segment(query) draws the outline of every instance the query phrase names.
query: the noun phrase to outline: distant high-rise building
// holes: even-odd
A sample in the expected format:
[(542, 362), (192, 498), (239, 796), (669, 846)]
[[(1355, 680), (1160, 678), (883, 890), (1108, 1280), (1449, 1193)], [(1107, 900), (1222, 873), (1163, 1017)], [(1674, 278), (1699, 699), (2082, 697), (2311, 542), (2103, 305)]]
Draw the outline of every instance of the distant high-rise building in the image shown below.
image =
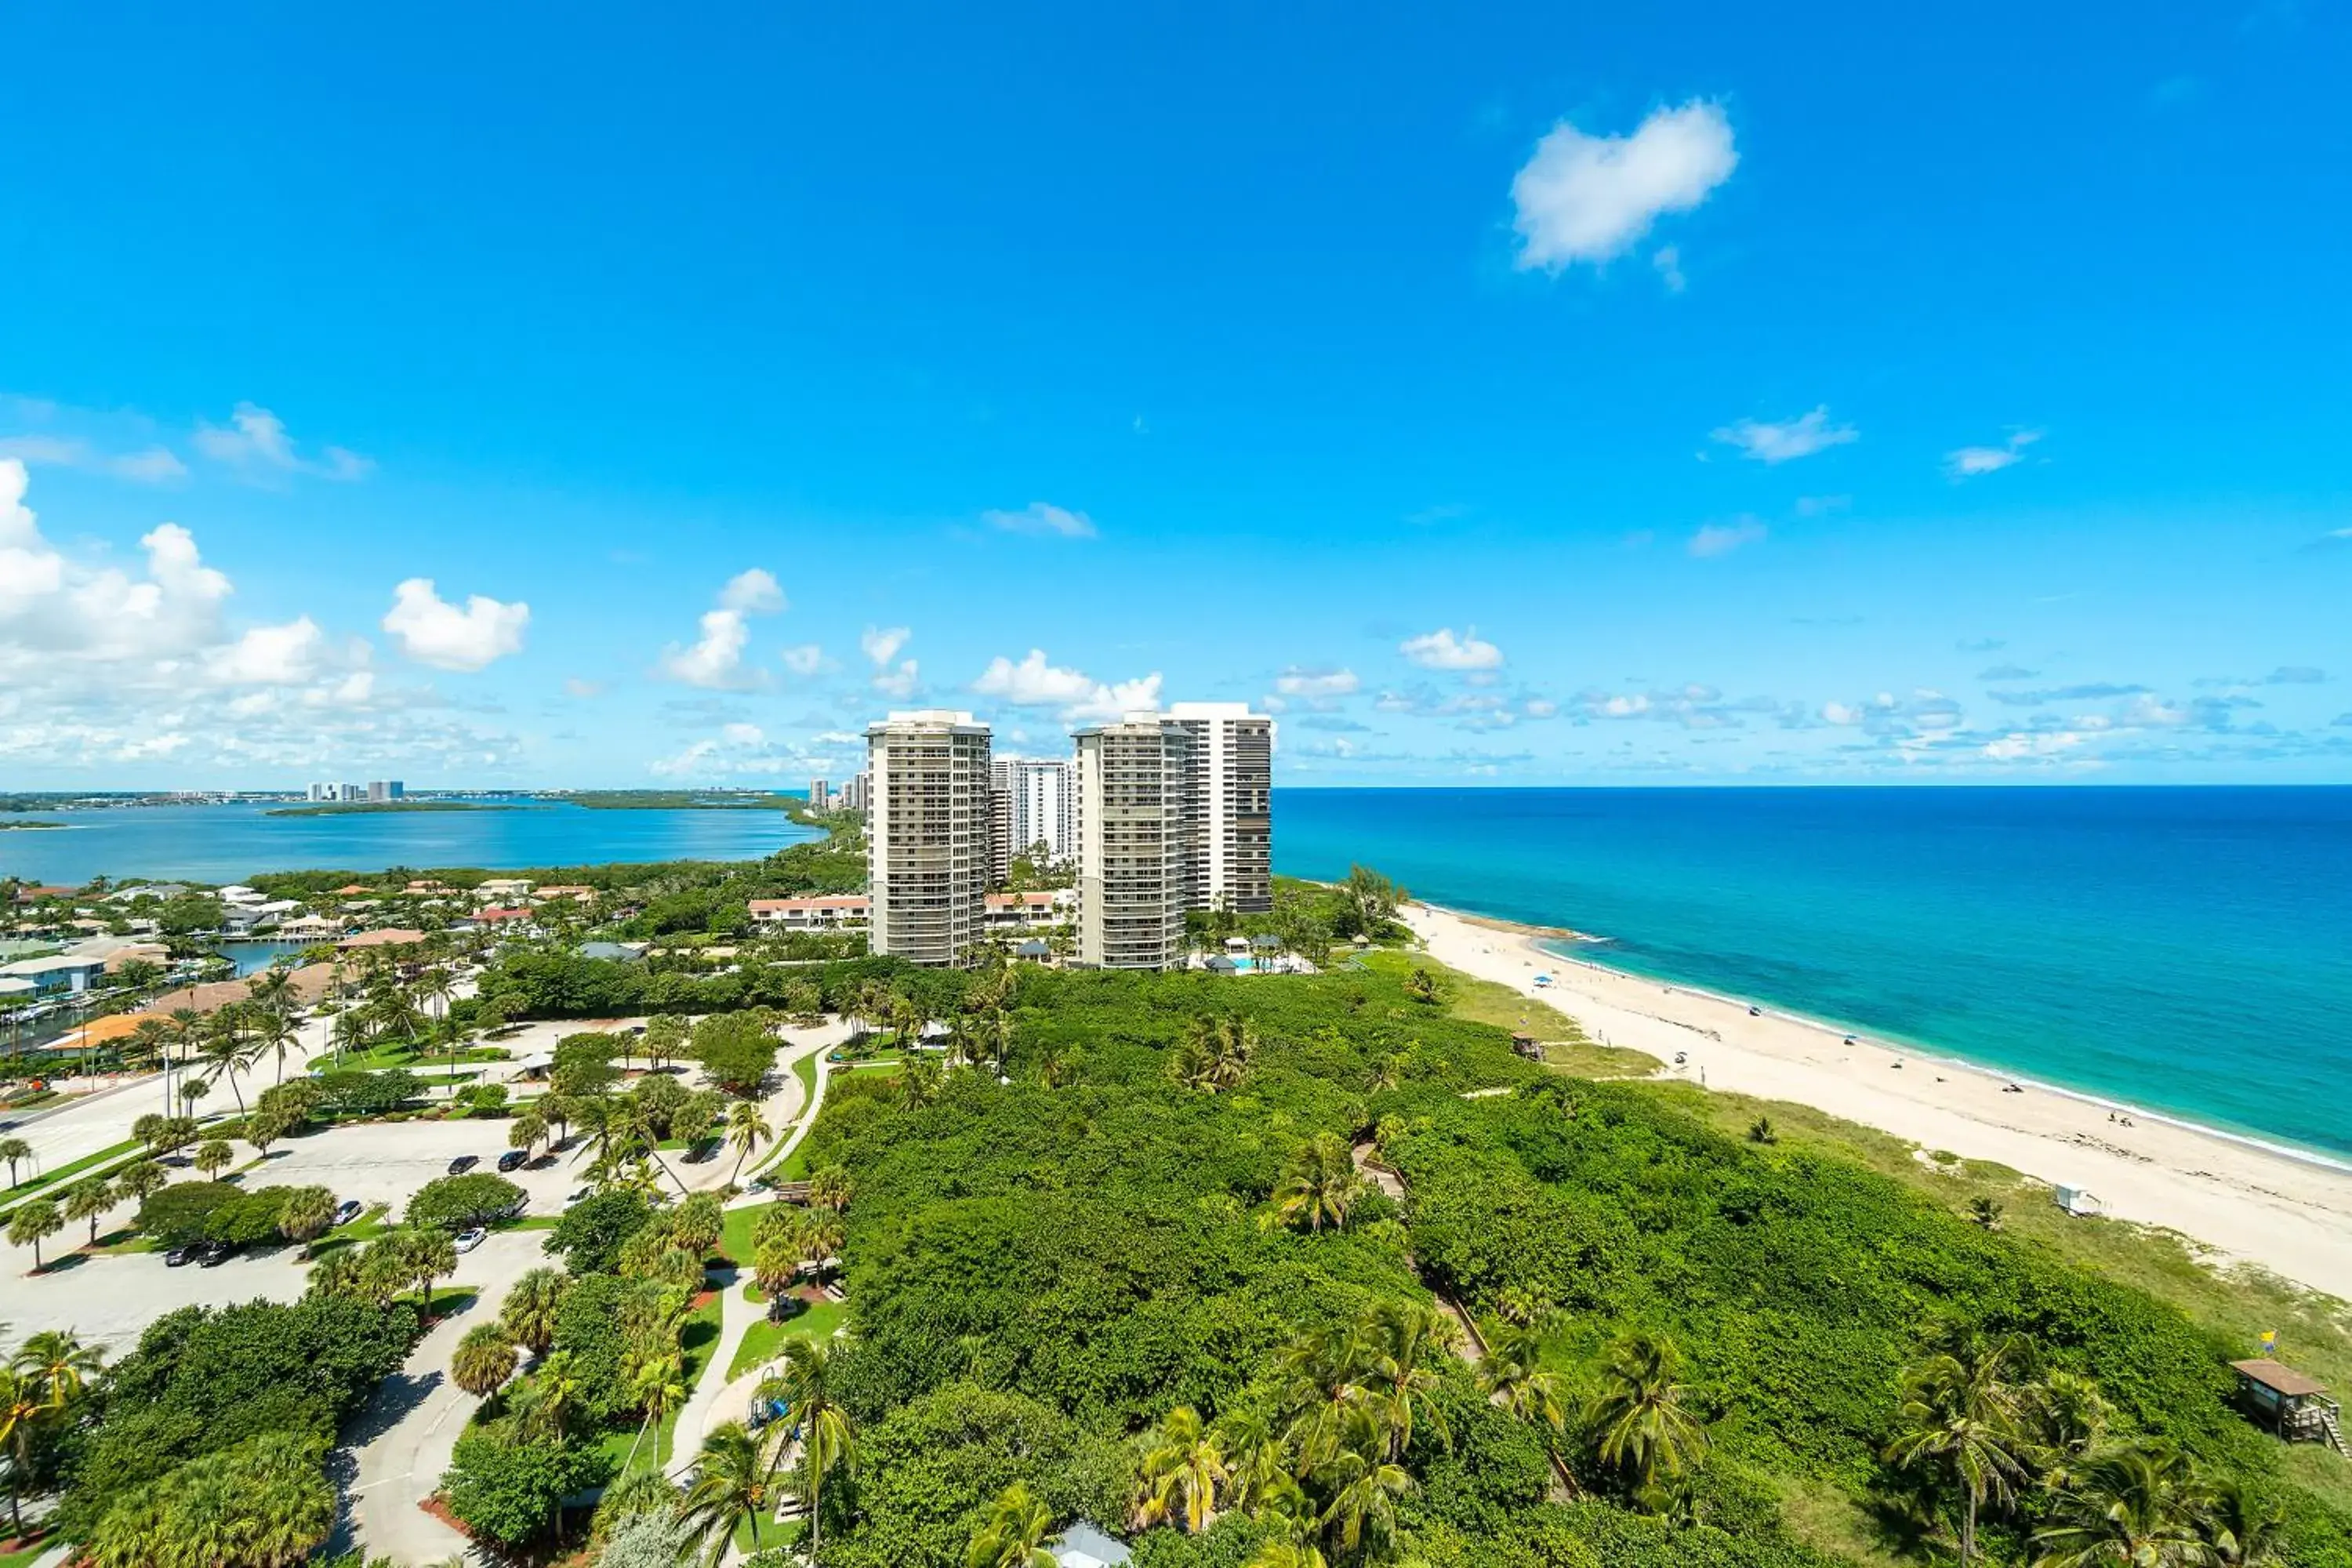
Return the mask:
[(341, 801), (344, 803), (364, 803), (368, 798), (367, 788), (363, 784), (345, 783), (339, 785)]
[(1166, 721), (1186, 729), (1193, 737), (1192, 760), (1200, 836), (1190, 874), (1189, 908), (1224, 908), (1244, 914), (1271, 910), (1271, 763), (1274, 725), (1270, 717), (1252, 713), (1244, 703), (1176, 703), (1170, 708)]
[(1181, 962), (1196, 833), (1192, 732), (1146, 713), (1081, 730), (1076, 734), (1077, 787), (1083, 805), (1078, 821), (1078, 961), (1107, 968), (1165, 969)]
[(935, 966), (961, 964), (983, 933), (984, 899), (989, 873), (990, 729), (966, 713), (933, 710), (894, 713), (867, 729), (867, 834), (871, 951)]
[(405, 797), (404, 783), (396, 781), (371, 781), (365, 787), (365, 797), (367, 801), (378, 804), (399, 801)]
[(822, 814), (831, 809), (831, 798), (828, 781), (821, 777), (812, 779), (808, 790), (808, 809), (813, 812)]
[(307, 799), (311, 802), (335, 802), (339, 797), (339, 786), (332, 783), (310, 783), (307, 789)]
[(991, 889), (1003, 889), (1010, 879), (1012, 859), (1014, 853), (1011, 796), (994, 784), (992, 778), (987, 802), (989, 859), (989, 885)]
[(1027, 854), (1043, 842), (1051, 860), (1069, 860), (1076, 856), (1076, 772), (1069, 760), (1012, 757), (998, 759), (992, 765), (992, 788), (1009, 798), (1011, 849), (1013, 856)]
[(833, 794), (834, 809), (865, 815), (870, 808), (871, 783), (869, 773), (862, 771), (850, 778), (840, 790)]

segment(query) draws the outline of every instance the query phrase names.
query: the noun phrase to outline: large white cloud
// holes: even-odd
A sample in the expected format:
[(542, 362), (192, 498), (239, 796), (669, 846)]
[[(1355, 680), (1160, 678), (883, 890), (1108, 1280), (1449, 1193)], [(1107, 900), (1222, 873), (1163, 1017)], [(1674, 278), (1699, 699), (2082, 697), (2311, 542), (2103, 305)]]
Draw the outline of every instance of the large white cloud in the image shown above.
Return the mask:
[(730, 579), (719, 592), (717, 606), (699, 616), (698, 640), (688, 646), (669, 645), (657, 662), (657, 671), (668, 679), (707, 689), (747, 689), (767, 683), (767, 671), (745, 668), (743, 656), (750, 640), (749, 616), (779, 613), (786, 607), (786, 600), (775, 578), (764, 569), (750, 568)]
[(1473, 627), (1458, 638), (1449, 626), (1403, 640), (1398, 650), (1411, 662), (1422, 668), (1447, 671), (1481, 671), (1499, 668), (1505, 660), (1497, 645), (1478, 638)]
[(1777, 422), (1743, 418), (1712, 432), (1713, 440), (1737, 447), (1745, 458), (1772, 465), (1813, 455), (1828, 448), (1859, 440), (1859, 433), (1853, 426), (1832, 423), (1825, 405), (1793, 419)]
[[(1564, 119), (1542, 139), (1514, 179), (1515, 226), (1522, 240), (1516, 266), (1558, 271), (1580, 262), (1603, 263), (1622, 254), (1642, 240), (1661, 215), (1695, 209), (1730, 175), (1738, 163), (1731, 127), (1720, 106), (1695, 100), (1677, 108), (1654, 110), (1628, 136), (1591, 136)], [(1661, 271), (1675, 272), (1671, 261)]]
[(1123, 682), (1100, 682), (1077, 670), (1053, 666), (1043, 649), (1033, 648), (1018, 662), (998, 655), (972, 684), (973, 691), (1017, 707), (1055, 708), (1066, 721), (1113, 721), (1130, 712), (1159, 708), (1162, 679), (1158, 672)]
[(1359, 677), (1349, 668), (1315, 669), (1294, 666), (1283, 671), (1275, 681), (1276, 691), (1284, 697), (1308, 700), (1334, 698), (1355, 693), (1360, 688)]
[(395, 586), (394, 605), (380, 624), (409, 658), (437, 668), (472, 672), (521, 650), (530, 615), (526, 602), (503, 603), (478, 594), (469, 596), (463, 610), (439, 597), (430, 578), (411, 578)]

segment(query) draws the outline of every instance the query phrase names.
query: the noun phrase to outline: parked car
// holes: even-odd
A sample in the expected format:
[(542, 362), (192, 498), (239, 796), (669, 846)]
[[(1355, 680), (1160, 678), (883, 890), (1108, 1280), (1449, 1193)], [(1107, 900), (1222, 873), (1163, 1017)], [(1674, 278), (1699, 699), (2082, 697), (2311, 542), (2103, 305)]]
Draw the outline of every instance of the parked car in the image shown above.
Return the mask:
[(451, 1175), (463, 1174), (479, 1163), (479, 1157), (468, 1154), (459, 1156), (450, 1161), (446, 1173)]
[(529, 1150), (514, 1149), (502, 1153), (497, 1161), (496, 1169), (501, 1173), (511, 1172), (523, 1166), (530, 1158)]
[(184, 1244), (168, 1249), (164, 1255), (164, 1260), (167, 1268), (180, 1268), (194, 1259), (202, 1249), (201, 1244)]
[(203, 1248), (197, 1259), (199, 1268), (211, 1268), (226, 1262), (237, 1249), (233, 1243), (216, 1241), (206, 1244)]
[(478, 1247), (486, 1239), (487, 1232), (481, 1227), (473, 1227), (459, 1233), (455, 1241), (456, 1250), (460, 1253), (468, 1252)]
[(355, 1219), (363, 1212), (363, 1205), (356, 1200), (344, 1200), (335, 1210), (330, 1228), (344, 1226)]
[(595, 1195), (596, 1189), (592, 1185), (576, 1190), (566, 1198), (565, 1205), (567, 1208)]

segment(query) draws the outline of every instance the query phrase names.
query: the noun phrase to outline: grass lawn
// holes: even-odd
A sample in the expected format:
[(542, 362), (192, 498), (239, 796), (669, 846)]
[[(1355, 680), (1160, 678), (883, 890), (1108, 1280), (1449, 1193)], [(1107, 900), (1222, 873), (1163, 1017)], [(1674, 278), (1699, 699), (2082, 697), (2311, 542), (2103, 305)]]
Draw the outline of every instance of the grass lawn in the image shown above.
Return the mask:
[[(674, 1411), (655, 1433), (647, 1433), (640, 1442), (636, 1426), (608, 1432), (598, 1445), (618, 1465), (625, 1462), (627, 1468), (614, 1476), (616, 1483), (625, 1474), (653, 1469), (658, 1464), (666, 1467), (678, 1458), (673, 1450), (677, 1415)], [(685, 1321), (680, 1336), (686, 1387), (695, 1388), (720, 1338), (723, 1295), (715, 1292)]]
[(381, 1070), (396, 1068), (413, 1070), (421, 1066), (493, 1062), (509, 1059), (509, 1052), (497, 1047), (477, 1046), (453, 1053), (437, 1050), (425, 1052), (407, 1043), (396, 1042), (373, 1047), (362, 1051), (346, 1051), (338, 1058), (331, 1054), (316, 1065), (330, 1070)]
[(776, 1204), (769, 1204), (730, 1208), (723, 1210), (721, 1252), (747, 1274), (752, 1263), (754, 1228), (760, 1218)]
[(814, 1100), (816, 1089), (816, 1068), (820, 1052), (810, 1052), (792, 1063), (792, 1072), (802, 1085), (803, 1114), (808, 1104)]
[(1443, 981), (1443, 1005), (1452, 1016), (1534, 1037), (1543, 1043), (1546, 1064), (1581, 1078), (1648, 1077), (1663, 1065), (1645, 1052), (1593, 1043), (1575, 1020), (1547, 1004), (1496, 982), (1475, 978), (1423, 956), (1377, 949), (1360, 955), (1365, 968), (1402, 978), (1416, 967), (1426, 968)]
[(51, 1549), (53, 1543), (47, 1541), (37, 1541), (31, 1546), (14, 1552), (0, 1554), (0, 1568), (28, 1568), (30, 1564)]
[(313, 1245), (313, 1260), (342, 1247), (361, 1244), (373, 1239), (391, 1227), (389, 1205), (379, 1204), (366, 1209), (355, 1219), (330, 1231)]
[(727, 1373), (729, 1383), (776, 1358), (787, 1342), (795, 1338), (827, 1339), (836, 1332), (847, 1315), (846, 1303), (826, 1302), (814, 1304), (788, 1321), (781, 1323), (763, 1318), (749, 1328)]
[(50, 1172), (30, 1176), (19, 1184), (0, 1193), (0, 1199), (11, 1205), (24, 1198), (53, 1192), (77, 1176), (110, 1162), (121, 1162), (144, 1147), (137, 1140), (128, 1140), (109, 1148), (73, 1161)]
[(527, 1215), (514, 1218), (494, 1222), (488, 1228), (494, 1231), (517, 1231), (552, 1230), (559, 1225), (559, 1216)]

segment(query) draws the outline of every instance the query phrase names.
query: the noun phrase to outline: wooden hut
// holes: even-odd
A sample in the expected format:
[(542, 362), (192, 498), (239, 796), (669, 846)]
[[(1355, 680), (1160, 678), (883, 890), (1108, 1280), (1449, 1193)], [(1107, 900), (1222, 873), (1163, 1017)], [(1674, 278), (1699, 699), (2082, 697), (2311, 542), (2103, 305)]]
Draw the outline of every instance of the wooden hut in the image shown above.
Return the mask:
[(2326, 1386), (2306, 1374), (2266, 1358), (2231, 1363), (2237, 1375), (2239, 1401), (2251, 1414), (2286, 1440), (2320, 1442), (2345, 1452), (2338, 1403), (2326, 1396)]

